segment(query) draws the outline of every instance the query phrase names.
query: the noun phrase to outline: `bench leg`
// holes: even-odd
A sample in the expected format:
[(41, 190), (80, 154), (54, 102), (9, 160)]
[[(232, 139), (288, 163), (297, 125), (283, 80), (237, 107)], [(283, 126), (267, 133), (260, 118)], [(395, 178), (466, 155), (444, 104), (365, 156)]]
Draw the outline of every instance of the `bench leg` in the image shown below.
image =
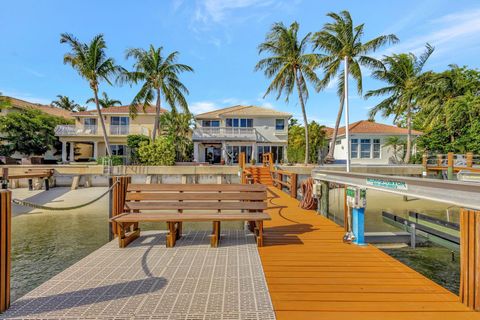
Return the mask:
[(255, 221), (248, 221), (248, 227), (249, 231), (253, 233), (254, 231), (255, 233)]
[(256, 223), (257, 227), (256, 229), (257, 233), (256, 235), (257, 245), (258, 247), (262, 247), (263, 245), (263, 221), (257, 221)]
[(213, 231), (211, 239), (211, 247), (215, 247), (214, 248), (218, 247), (220, 235), (220, 221), (214, 221), (213, 224)]
[(133, 230), (132, 230), (127, 234), (125, 230), (127, 228), (131, 228), (132, 225), (125, 226), (123, 223), (118, 223), (118, 232), (119, 246), (120, 248), (124, 248), (128, 246), (129, 244), (140, 236), (140, 230), (138, 227), (138, 223), (133, 224)]
[(184, 223), (180, 222), (177, 222), (176, 225), (176, 240), (180, 239), (182, 236), (182, 224)]
[(166, 247), (174, 247), (177, 238), (176, 231), (176, 223), (174, 222), (167, 222), (167, 224), (169, 232), (166, 239)]

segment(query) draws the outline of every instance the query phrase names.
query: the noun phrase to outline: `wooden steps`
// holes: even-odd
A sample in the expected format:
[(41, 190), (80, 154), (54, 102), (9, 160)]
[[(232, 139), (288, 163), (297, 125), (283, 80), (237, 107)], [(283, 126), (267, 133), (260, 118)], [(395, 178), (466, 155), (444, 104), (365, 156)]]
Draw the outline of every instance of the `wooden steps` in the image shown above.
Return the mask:
[(273, 186), (273, 182), (269, 167), (259, 166), (251, 166), (253, 167), (248, 167), (244, 169), (251, 173), (251, 174), (255, 184), (256, 183), (262, 184), (268, 186)]

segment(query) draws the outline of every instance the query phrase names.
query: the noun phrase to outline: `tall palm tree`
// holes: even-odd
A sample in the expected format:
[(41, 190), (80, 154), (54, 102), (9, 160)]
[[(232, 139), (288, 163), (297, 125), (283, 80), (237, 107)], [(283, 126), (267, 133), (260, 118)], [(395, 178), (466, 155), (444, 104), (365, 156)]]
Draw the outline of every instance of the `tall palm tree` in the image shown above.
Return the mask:
[(286, 103), (296, 86), (303, 117), (305, 134), (305, 164), (307, 164), (309, 159), (309, 146), (308, 123), (305, 107), (305, 104), (309, 96), (307, 81), (316, 86), (321, 82), (314, 70), (321, 56), (314, 53), (304, 53), (308, 48), (311, 33), (307, 33), (301, 40), (298, 38), (299, 24), (294, 22), (288, 27), (281, 23), (275, 23), (265, 37), (265, 41), (258, 46), (259, 55), (266, 51), (271, 55), (260, 60), (255, 67), (255, 71), (263, 70), (266, 77), (272, 80), (265, 93), (264, 97), (274, 91), (277, 92), (277, 101), (284, 93)]
[(57, 100), (52, 101), (51, 104), (52, 105), (59, 108), (64, 109), (68, 111), (74, 112), (79, 106), (80, 108), (79, 104), (75, 103), (75, 101), (67, 96), (59, 95), (57, 95)]
[[(109, 98), (106, 92), (102, 92), (102, 98), (99, 98), (98, 101), (101, 107), (101, 108), (105, 109), (116, 105), (120, 105), (122, 104), (120, 100), (112, 99)], [(95, 102), (95, 98), (91, 98), (87, 100), (86, 103), (93, 103)]]
[(312, 37), (314, 49), (319, 49), (326, 54), (321, 59), (320, 64), (324, 72), (324, 78), (322, 79), (318, 90), (324, 89), (332, 80), (336, 79), (337, 83), (337, 93), (340, 98), (340, 103), (327, 158), (333, 159), (336, 139), (341, 118), (343, 113), (344, 103), (348, 103), (345, 99), (345, 87), (347, 87), (345, 81), (350, 75), (356, 82), (358, 95), (362, 95), (363, 88), (361, 67), (372, 68), (376, 68), (381, 67), (381, 62), (368, 55), (385, 45), (398, 42), (398, 38), (394, 34), (382, 35), (366, 42), (362, 42), (362, 37), (364, 34), (364, 24), (354, 26), (350, 13), (342, 10), (339, 14), (331, 12), (326, 15), (334, 20), (325, 24), (321, 31), (315, 33)]
[(134, 71), (130, 72), (125, 72), (120, 78), (120, 82), (141, 83), (141, 88), (134, 98), (130, 106), (130, 112), (132, 116), (136, 115), (138, 109), (142, 107), (144, 111), (146, 107), (151, 104), (152, 100), (156, 97), (156, 114), (152, 140), (155, 141), (157, 133), (160, 134), (160, 118), (161, 102), (162, 98), (166, 101), (174, 113), (177, 109), (177, 106), (181, 107), (184, 112), (189, 112), (185, 95), (189, 93), (188, 88), (179, 80), (179, 74), (183, 72), (193, 72), (193, 68), (187, 65), (177, 63), (179, 52), (175, 51), (167, 55), (166, 57), (162, 55), (163, 47), (156, 48), (151, 44), (148, 50), (137, 48), (127, 50), (126, 55), (127, 59), (131, 57), (135, 59), (134, 67)]
[(401, 120), (405, 120), (408, 129), (405, 162), (410, 162), (412, 143), (412, 118), (414, 110), (417, 106), (419, 96), (423, 86), (421, 79), (423, 67), (435, 49), (430, 45), (426, 43), (426, 50), (418, 57), (412, 53), (406, 54), (396, 54), (384, 57), (382, 61), (385, 67), (380, 68), (373, 72), (373, 77), (379, 80), (386, 82), (387, 86), (379, 89), (367, 91), (365, 98), (389, 95), (369, 111), (371, 119), (380, 111), (385, 118), (393, 114), (395, 123)]
[(118, 74), (124, 70), (121, 67), (115, 64), (115, 61), (107, 56), (105, 51), (107, 47), (102, 34), (97, 35), (92, 39), (90, 43), (82, 43), (72, 35), (64, 32), (61, 36), (60, 43), (66, 43), (70, 46), (71, 51), (64, 55), (64, 64), (69, 64), (76, 70), (81, 77), (87, 80), (94, 94), (95, 103), (99, 119), (102, 127), (104, 139), (108, 156), (111, 156), (111, 150), (103, 116), (101, 110), (98, 97), (99, 83), (104, 81), (111, 85), (110, 78)]

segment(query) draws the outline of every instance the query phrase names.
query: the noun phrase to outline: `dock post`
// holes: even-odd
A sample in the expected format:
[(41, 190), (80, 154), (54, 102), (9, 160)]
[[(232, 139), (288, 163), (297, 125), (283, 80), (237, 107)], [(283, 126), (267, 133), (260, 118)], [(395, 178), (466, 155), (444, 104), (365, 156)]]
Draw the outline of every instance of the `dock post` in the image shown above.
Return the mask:
[(480, 243), (480, 211), (462, 208), (460, 212), (460, 282), (459, 297), (462, 303), (468, 307), (476, 311), (480, 311), (480, 298), (479, 294), (480, 290), (480, 281), (478, 281), (480, 275), (480, 271), (478, 267), (480, 263), (480, 246), (477, 244)]
[(356, 238), (352, 241), (357, 245), (366, 245), (365, 241), (364, 232), (364, 216), (365, 208), (355, 208), (355, 206), (352, 210), (352, 230)]
[(410, 224), (410, 245), (412, 249), (415, 249), (416, 247), (416, 227), (415, 223), (411, 223), (413, 224)]
[(10, 283), (11, 261), (11, 190), (1, 190), (0, 193), (0, 314), (10, 307)]
[(449, 152), (447, 156), (447, 162), (448, 166), (447, 171), (447, 176), (448, 180), (453, 180), (454, 168), (454, 154), (453, 152)]
[(466, 166), (468, 167), (472, 167), (473, 165), (473, 152), (467, 152), (466, 155)]
[(321, 193), (319, 211), (322, 215), (326, 217), (328, 216), (329, 204), (329, 183), (326, 181), (322, 181), (320, 182), (321, 186)]

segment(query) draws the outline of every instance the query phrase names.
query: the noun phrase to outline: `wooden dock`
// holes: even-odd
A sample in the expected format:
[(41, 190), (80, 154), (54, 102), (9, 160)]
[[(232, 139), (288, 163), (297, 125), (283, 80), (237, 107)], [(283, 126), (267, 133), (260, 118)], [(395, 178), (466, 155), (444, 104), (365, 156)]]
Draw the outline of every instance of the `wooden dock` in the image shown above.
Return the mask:
[(359, 246), (342, 243), (344, 229), (313, 211), (298, 208), (298, 201), (275, 188), (269, 188), (271, 207), (277, 207), (266, 211), (272, 216), (272, 220), (265, 223), (265, 246), (259, 249), (261, 259), (270, 294), (277, 319), (296, 319), (336, 320), (351, 319), (359, 320), (392, 319), (419, 320), (448, 319), (480, 319), (480, 315), (463, 305), (457, 296), (371, 245)]

